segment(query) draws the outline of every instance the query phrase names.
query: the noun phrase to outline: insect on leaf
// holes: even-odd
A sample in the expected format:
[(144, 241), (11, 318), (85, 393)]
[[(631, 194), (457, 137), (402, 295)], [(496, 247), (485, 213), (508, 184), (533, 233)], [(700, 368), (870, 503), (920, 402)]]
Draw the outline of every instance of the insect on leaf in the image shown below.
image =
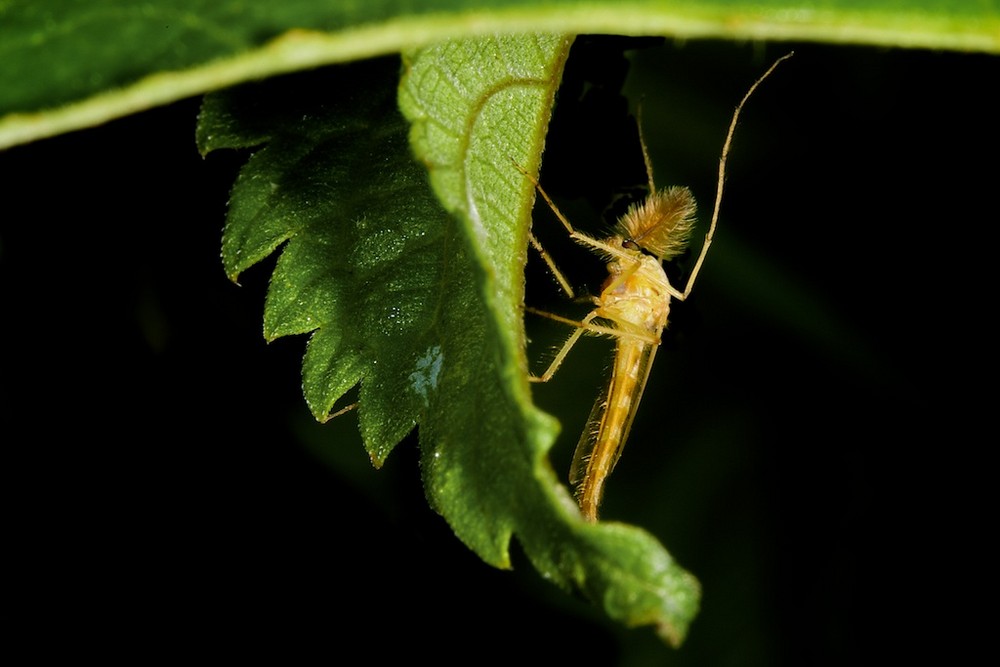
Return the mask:
[(358, 417), (364, 445), (377, 466), (408, 431), (419, 424), (421, 471), (428, 500), (466, 545), (494, 567), (510, 567), (509, 541), (516, 535), (533, 567), (556, 584), (583, 592), (611, 617), (629, 625), (651, 624), (673, 644), (681, 641), (698, 605), (698, 583), (674, 562), (654, 538), (638, 528), (615, 524), (587, 525), (546, 459), (558, 426), (530, 404), (523, 344), (523, 271), (532, 192), (510, 162), (508, 150), (537, 166), (546, 124), (570, 39), (532, 35), (448, 43), (406, 55), (398, 101), (412, 125), (395, 108), (399, 61), (391, 59), (327, 69), (209, 96), (197, 129), (202, 152), (224, 148), (254, 148), (234, 187), (223, 242), (223, 266), (233, 279), (274, 252), (278, 254), (265, 309), (265, 337), (309, 334), (303, 369), (303, 389), (312, 413), (321, 421), (337, 410), (342, 393), (360, 382)]

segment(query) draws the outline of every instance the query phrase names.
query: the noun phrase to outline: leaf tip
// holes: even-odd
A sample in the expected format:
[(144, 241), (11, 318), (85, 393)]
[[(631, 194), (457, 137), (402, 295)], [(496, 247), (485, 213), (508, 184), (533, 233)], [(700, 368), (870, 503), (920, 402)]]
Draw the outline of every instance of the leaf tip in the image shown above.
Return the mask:
[(369, 458), (373, 466), (376, 470), (380, 470), (384, 464), (385, 460), (385, 456), (380, 454), (379, 452), (371, 451), (369, 453)]
[(662, 621), (656, 624), (656, 634), (664, 641), (674, 648), (679, 648), (684, 639), (684, 634), (673, 624), (667, 621)]

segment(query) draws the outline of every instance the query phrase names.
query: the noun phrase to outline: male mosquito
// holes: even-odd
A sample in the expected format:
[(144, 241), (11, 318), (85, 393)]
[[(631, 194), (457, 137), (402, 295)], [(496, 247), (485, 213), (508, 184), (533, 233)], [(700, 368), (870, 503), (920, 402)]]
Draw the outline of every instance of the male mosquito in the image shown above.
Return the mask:
[[(684, 252), (695, 222), (696, 202), (689, 188), (676, 186), (656, 190), (651, 161), (640, 127), (640, 140), (648, 181), (649, 194), (643, 202), (632, 205), (617, 222), (614, 235), (601, 241), (575, 229), (532, 175), (515, 162), (515, 166), (531, 181), (573, 240), (605, 258), (609, 274), (599, 296), (591, 298), (596, 307), (580, 322), (530, 308), (525, 310), (576, 327), (542, 375), (529, 378), (535, 382), (548, 382), (584, 332), (615, 337), (616, 348), (608, 386), (597, 400), (575, 452), (569, 477), (585, 520), (596, 522), (606, 480), (616, 464), (626, 442), (668, 317), (671, 299), (688, 299), (712, 242), (722, 197), (726, 162), (741, 109), (757, 88), (791, 52), (778, 59), (753, 83), (735, 108), (720, 156), (716, 196), (711, 221), (699, 255), (682, 291), (672, 286), (661, 264)], [(575, 296), (571, 286), (533, 234), (528, 236), (570, 298)]]

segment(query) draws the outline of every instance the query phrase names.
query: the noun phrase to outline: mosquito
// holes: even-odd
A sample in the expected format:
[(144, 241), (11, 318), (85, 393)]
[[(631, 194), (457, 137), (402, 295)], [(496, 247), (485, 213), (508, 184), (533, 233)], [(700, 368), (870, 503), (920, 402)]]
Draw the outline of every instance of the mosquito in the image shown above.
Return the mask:
[[(735, 108), (720, 156), (715, 205), (701, 251), (682, 291), (672, 286), (662, 264), (684, 252), (695, 223), (696, 202), (689, 188), (677, 186), (656, 190), (651, 162), (638, 119), (640, 140), (650, 192), (644, 201), (632, 205), (619, 220), (612, 236), (601, 241), (575, 229), (532, 175), (515, 162), (515, 166), (531, 181), (573, 240), (606, 259), (609, 274), (598, 297), (590, 297), (595, 307), (580, 322), (528, 307), (526, 311), (576, 327), (541, 376), (530, 376), (532, 382), (549, 382), (583, 333), (612, 336), (617, 342), (608, 386), (597, 399), (574, 455), (569, 477), (584, 519), (596, 523), (606, 481), (619, 459), (633, 423), (669, 313), (671, 299), (688, 299), (714, 237), (723, 190), (726, 162), (740, 112), (754, 91), (793, 52), (780, 57), (753, 83)], [(574, 298), (572, 287), (532, 233), (529, 238), (569, 297)]]

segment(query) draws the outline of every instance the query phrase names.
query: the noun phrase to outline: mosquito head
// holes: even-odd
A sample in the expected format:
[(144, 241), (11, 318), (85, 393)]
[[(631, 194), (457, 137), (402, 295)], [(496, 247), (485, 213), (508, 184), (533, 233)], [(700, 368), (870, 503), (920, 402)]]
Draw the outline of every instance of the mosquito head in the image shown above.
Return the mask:
[(684, 251), (695, 222), (696, 202), (689, 188), (675, 186), (651, 193), (642, 203), (633, 205), (618, 222), (619, 232), (632, 244), (661, 259), (671, 259)]

